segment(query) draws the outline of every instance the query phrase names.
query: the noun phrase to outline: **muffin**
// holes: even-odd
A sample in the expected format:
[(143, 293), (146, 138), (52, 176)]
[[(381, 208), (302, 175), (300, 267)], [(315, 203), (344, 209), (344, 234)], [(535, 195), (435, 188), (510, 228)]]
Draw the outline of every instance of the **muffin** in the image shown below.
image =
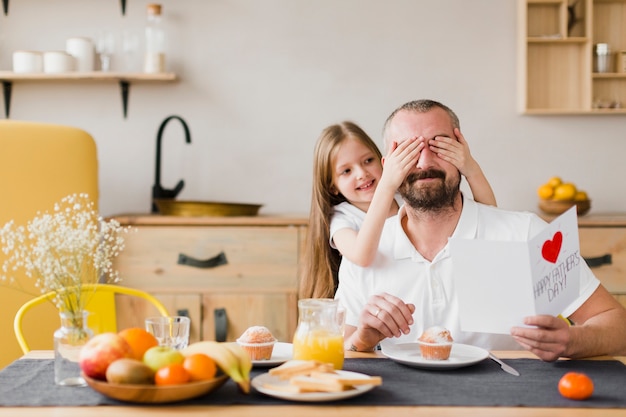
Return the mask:
[(237, 342), (242, 348), (248, 352), (252, 360), (270, 360), (276, 340), (270, 331), (265, 326), (251, 326), (237, 339)]
[(424, 331), (418, 340), (422, 357), (428, 360), (445, 360), (449, 358), (453, 342), (450, 332), (446, 329), (440, 326), (433, 326)]

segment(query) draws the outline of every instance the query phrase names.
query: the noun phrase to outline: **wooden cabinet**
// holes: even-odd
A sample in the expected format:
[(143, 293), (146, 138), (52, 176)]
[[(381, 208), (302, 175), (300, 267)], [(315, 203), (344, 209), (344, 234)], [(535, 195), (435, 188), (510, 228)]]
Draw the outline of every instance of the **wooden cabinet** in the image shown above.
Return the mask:
[[(126, 247), (116, 261), (115, 267), (120, 271), (123, 285), (143, 289), (157, 296), (173, 314), (189, 315), (192, 320), (191, 340), (234, 340), (251, 325), (267, 326), (280, 341), (291, 342), (297, 323), (297, 299), (299, 259), (306, 229), (307, 218), (257, 217), (203, 217), (154, 216), (119, 216), (115, 218), (125, 225), (131, 225), (137, 230), (126, 237)], [(118, 310), (118, 320), (129, 320), (120, 327), (140, 324), (123, 303)]]
[(620, 301), (622, 305), (626, 306), (626, 214), (591, 215), (579, 217), (579, 234), (581, 254), (590, 264), (594, 273), (606, 288)]
[[(626, 51), (626, 0), (518, 0), (518, 47), (519, 107), (521, 112), (527, 114), (626, 114), (626, 72), (617, 72), (622, 66), (617, 64), (619, 51)], [(594, 45), (607, 42), (612, 52), (612, 61), (608, 72), (594, 72)]]

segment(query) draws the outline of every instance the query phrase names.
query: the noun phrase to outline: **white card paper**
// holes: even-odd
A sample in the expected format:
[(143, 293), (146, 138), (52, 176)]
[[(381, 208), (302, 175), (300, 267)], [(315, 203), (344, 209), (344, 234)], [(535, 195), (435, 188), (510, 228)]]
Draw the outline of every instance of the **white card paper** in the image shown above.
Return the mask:
[(450, 238), (450, 248), (453, 265), (453, 279), (459, 301), (460, 323), (462, 331), (509, 334), (512, 326), (523, 326), (523, 317), (544, 314), (557, 316), (579, 296), (581, 258), (580, 254), (576, 210), (574, 206), (554, 220), (540, 233), (526, 242), (496, 241)]

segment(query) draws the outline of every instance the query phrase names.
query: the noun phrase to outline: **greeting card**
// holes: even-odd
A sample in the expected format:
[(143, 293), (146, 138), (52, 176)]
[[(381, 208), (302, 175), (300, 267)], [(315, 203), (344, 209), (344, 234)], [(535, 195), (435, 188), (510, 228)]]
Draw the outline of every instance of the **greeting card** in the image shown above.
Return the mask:
[(545, 229), (528, 241), (519, 242), (450, 238), (450, 249), (453, 266), (453, 279), (459, 301), (462, 331), (510, 334), (511, 326), (523, 326), (523, 317), (546, 314), (556, 316), (579, 296), (580, 265), (583, 261), (580, 254), (576, 210), (575, 206), (550, 222)]

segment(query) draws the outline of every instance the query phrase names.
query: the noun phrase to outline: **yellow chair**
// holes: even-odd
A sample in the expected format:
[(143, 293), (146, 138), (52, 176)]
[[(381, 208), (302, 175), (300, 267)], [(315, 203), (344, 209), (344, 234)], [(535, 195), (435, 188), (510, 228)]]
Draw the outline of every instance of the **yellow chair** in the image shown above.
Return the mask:
[[(10, 120), (0, 120), (0, 227), (12, 219), (18, 225), (23, 225), (40, 211), (52, 210), (54, 204), (66, 196), (75, 193), (87, 193), (97, 208), (98, 204), (98, 164), (96, 143), (90, 134), (79, 128), (48, 123)], [(19, 345), (12, 337), (6, 338), (12, 331), (13, 319), (19, 307), (35, 296), (40, 295), (40, 290), (34, 286), (34, 281), (21, 274), (16, 278), (21, 290), (0, 283), (0, 335), (5, 335), (0, 352), (0, 369), (22, 355)], [(49, 313), (41, 316), (31, 324), (33, 336), (28, 340), (38, 340), (52, 347), (52, 334), (40, 329), (59, 327), (60, 323), (58, 313), (52, 313), (52, 306)], [(0, 265), (6, 256), (0, 252)]]
[[(168, 312), (164, 305), (157, 299), (153, 296), (143, 291), (118, 285), (104, 284), (85, 284), (82, 288), (83, 291), (94, 291), (90, 299), (85, 308), (90, 314), (88, 319), (89, 327), (97, 333), (117, 331), (117, 321), (115, 303), (115, 294), (121, 294), (141, 298), (149, 303), (163, 316), (169, 316)], [(23, 331), (23, 322), (26, 314), (36, 307), (46, 303), (51, 303), (55, 295), (55, 292), (49, 292), (33, 299), (25, 303), (17, 312), (14, 319), (14, 332), (18, 343), (25, 355), (31, 350)]]

